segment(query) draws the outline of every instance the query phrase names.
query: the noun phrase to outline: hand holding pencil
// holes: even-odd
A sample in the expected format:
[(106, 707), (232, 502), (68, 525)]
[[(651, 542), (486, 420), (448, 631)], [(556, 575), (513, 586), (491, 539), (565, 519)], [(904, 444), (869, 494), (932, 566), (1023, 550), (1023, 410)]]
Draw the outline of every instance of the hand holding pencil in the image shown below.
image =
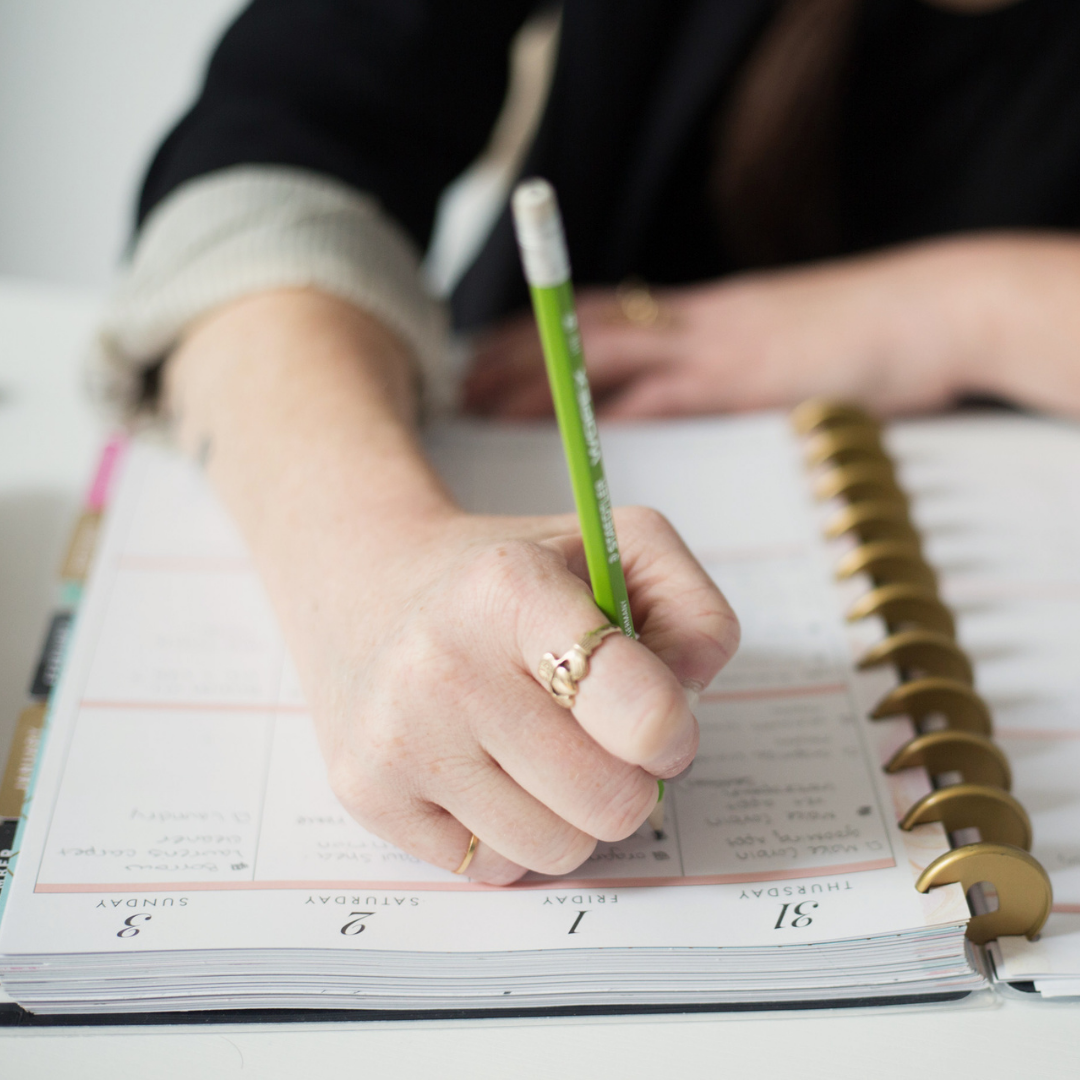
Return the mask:
[(486, 884), (508, 884), (530, 869), (556, 875), (576, 869), (600, 842), (617, 842), (639, 829), (657, 803), (657, 778), (677, 775), (695, 752), (698, 731), (681, 686), (706, 684), (736, 647), (738, 625), (723, 598), (667, 522), (656, 512), (628, 507), (613, 514), (638, 641), (613, 633), (592, 652), (589, 674), (577, 680), (572, 711), (560, 706), (538, 676), (545, 652), (558, 659), (609, 618), (594, 601), (577, 515), (503, 517), (467, 513), (453, 503), (423, 457), (413, 433), (383, 402), (408, 363), (389, 334), (348, 304), (315, 292), (281, 292), (236, 303), (199, 326), (169, 363), (170, 395), (183, 421), (182, 438), (192, 450), (213, 439), (206, 471), (247, 538), (289, 644), (316, 727), (333, 789), (346, 809), (370, 831), (426, 862), (466, 875)]
[[(604, 637), (618, 629), (631, 640), (637, 637), (623, 572), (592, 399), (574, 305), (568, 251), (554, 189), (547, 181), (538, 178), (521, 182), (513, 194), (513, 216), (525, 274), (528, 281), (554, 407), (570, 475), (594, 599), (610, 622), (592, 631), (562, 659), (546, 653), (540, 672), (541, 680), (560, 703), (572, 709), (577, 681), (588, 673), (588, 657)], [(663, 833), (665, 783), (658, 781), (658, 801), (648, 819), (658, 838)]]
[[(544, 345), (578, 513), (554, 518), (497, 519), (455, 513), (440, 523), (423, 559), (425, 574), (441, 562), (440, 572), (404, 608), (411, 616), (373, 680), (381, 723), (346, 730), (346, 752), (330, 772), (340, 799), (362, 823), (419, 857), (485, 883), (509, 884), (529, 869), (556, 875), (573, 870), (589, 857), (598, 841), (619, 842), (648, 820), (658, 832), (663, 820), (663, 780), (683, 772), (696, 753), (698, 730), (689, 702), (731, 656), (738, 641), (738, 623), (721, 594), (663, 516), (640, 506), (612, 511), (575, 319), (567, 253), (552, 189), (542, 181), (523, 186), (515, 197), (524, 260)], [(403, 805), (386, 786), (404, 781), (414, 797)]]
[(365, 827), (410, 853), (453, 872), (472, 851), (463, 876), (488, 884), (510, 884), (529, 870), (562, 875), (585, 863), (599, 842), (618, 842), (640, 829), (657, 805), (657, 780), (682, 773), (697, 751), (698, 730), (683, 687), (706, 684), (734, 650), (738, 628), (730, 609), (666, 520), (654, 511), (632, 507), (615, 510), (630, 600), (642, 630), (636, 642), (618, 632), (603, 640), (589, 659), (590, 671), (577, 684), (572, 711), (558, 704), (538, 677), (546, 653), (559, 657), (608, 620), (592, 598), (577, 516), (502, 518), (458, 513), (399, 540), (395, 557), (420, 568), (406, 586), (392, 571), (372, 586), (362, 619), (334, 619), (314, 655), (294, 650), (302, 673), (334, 656), (348, 678), (307, 680), (335, 794)]

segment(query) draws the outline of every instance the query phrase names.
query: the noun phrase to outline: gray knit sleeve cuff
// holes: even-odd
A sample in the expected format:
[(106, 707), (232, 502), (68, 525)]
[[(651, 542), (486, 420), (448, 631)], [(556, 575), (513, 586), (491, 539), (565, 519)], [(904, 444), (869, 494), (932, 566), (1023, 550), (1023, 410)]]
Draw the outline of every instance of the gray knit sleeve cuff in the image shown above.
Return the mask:
[(453, 408), (460, 379), (461, 360), (451, 341), (445, 307), (425, 291), (420, 275), (418, 254), (410, 240), (371, 198), (333, 179), (300, 169), (275, 166), (242, 166), (216, 172), (183, 185), (158, 206), (145, 221), (133, 253), (105, 314), (93, 372), (98, 391), (130, 420), (153, 412), (156, 402), (145, 402), (146, 374), (168, 354), (188, 326), (212, 310), (246, 295), (277, 288), (312, 287), (351, 302), (381, 320), (408, 345), (417, 363), (424, 415), (438, 414)]

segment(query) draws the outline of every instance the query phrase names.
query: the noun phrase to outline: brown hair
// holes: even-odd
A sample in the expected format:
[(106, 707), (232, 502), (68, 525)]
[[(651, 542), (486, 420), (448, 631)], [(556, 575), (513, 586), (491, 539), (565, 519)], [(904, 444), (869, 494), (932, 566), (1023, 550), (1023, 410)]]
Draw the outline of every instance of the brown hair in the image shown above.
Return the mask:
[(836, 161), (841, 95), (852, 33), (861, 0), (784, 0), (740, 72), (719, 122), (714, 189), (718, 198), (724, 239), (735, 259), (752, 266), (764, 266), (833, 254), (838, 246)]

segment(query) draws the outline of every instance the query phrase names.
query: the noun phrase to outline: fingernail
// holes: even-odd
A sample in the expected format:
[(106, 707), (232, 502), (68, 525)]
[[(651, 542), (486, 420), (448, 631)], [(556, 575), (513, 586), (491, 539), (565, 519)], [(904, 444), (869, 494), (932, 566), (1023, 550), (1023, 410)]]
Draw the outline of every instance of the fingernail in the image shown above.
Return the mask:
[(691, 766), (696, 751), (684, 752), (674, 758), (670, 758), (664, 761), (657, 761), (646, 766), (649, 772), (666, 779), (672, 779), (683, 776)]
[(698, 726), (692, 713), (688, 710), (686, 716), (687, 726), (678, 738), (679, 749), (675, 750), (670, 744), (666, 753), (659, 755), (646, 767), (658, 775), (668, 777), (679, 773), (689, 766), (697, 752), (698, 738)]
[(694, 762), (692, 760), (689, 765), (678, 774), (668, 779), (665, 783), (674, 783), (686, 779), (691, 774)]
[(701, 684), (695, 681), (687, 681), (682, 684), (682, 686), (687, 703), (692, 712), (695, 710), (700, 700), (702, 688)]

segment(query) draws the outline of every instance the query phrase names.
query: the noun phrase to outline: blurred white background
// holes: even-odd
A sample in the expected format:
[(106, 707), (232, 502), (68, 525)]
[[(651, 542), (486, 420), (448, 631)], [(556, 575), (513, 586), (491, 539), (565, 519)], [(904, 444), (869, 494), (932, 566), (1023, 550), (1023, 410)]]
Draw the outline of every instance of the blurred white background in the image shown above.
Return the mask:
[(99, 289), (106, 287), (130, 232), (134, 202), (143, 171), (157, 142), (194, 97), (211, 46), (245, 0), (0, 0), (0, 275)]
[[(195, 97), (211, 47), (247, 0), (0, 0), (0, 276), (101, 290), (108, 286), (130, 233), (140, 180), (156, 145)], [(550, 10), (527, 26), (515, 48), (513, 89), (486, 155), (450, 190), (428, 264), (429, 282), (436, 292), (446, 293), (474, 253), (495, 216), (539, 114), (549, 79), (558, 22)]]
[(104, 435), (106, 421), (90, 407), (83, 389), (82, 362), (98, 316), (99, 304), (130, 233), (135, 196), (152, 149), (194, 96), (210, 47), (246, 0), (0, 0), (0, 614), (0, 772), (55, 598), (57, 569)]

